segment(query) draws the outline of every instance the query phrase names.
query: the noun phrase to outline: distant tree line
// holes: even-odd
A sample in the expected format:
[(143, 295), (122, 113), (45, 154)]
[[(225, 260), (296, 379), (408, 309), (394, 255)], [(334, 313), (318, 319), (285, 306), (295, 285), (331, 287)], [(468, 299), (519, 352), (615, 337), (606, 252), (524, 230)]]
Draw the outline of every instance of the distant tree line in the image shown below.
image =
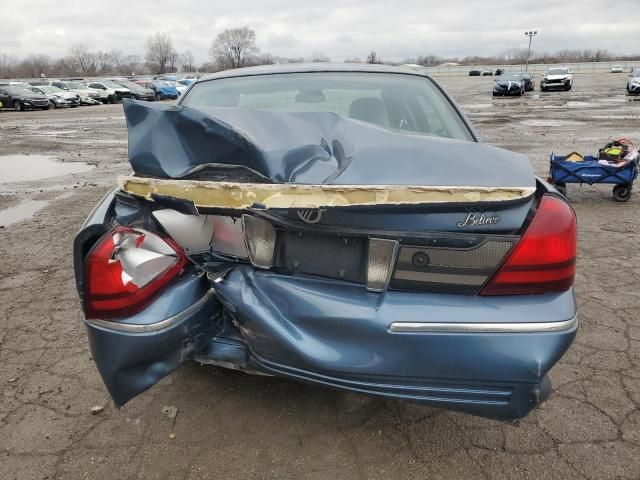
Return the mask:
[[(54, 58), (41, 54), (33, 54), (20, 59), (0, 51), (0, 78), (35, 78), (43, 75), (49, 77), (62, 77), (108, 75), (157, 74), (179, 72), (211, 72), (247, 66), (279, 63), (326, 62), (331, 60), (323, 51), (315, 51), (308, 57), (281, 57), (261, 52), (257, 46), (255, 30), (245, 27), (227, 29), (218, 34), (212, 42), (209, 50), (210, 60), (199, 64), (190, 50), (177, 51), (169, 34), (162, 32), (155, 33), (146, 39), (144, 55), (130, 54), (114, 49), (108, 51), (92, 50), (83, 44), (75, 44), (70, 47), (67, 56)], [(518, 64), (527, 62), (528, 49), (514, 48), (493, 56), (473, 56), (449, 58), (431, 54), (408, 58), (399, 63), (406, 63), (433, 66), (448, 62), (453, 62), (467, 65)], [(531, 53), (530, 63), (563, 63), (632, 60), (640, 59), (640, 55), (626, 56), (615, 55), (605, 50), (575, 50), (566, 49), (551, 53)], [(353, 58), (344, 61), (351, 63), (392, 63), (383, 61), (376, 51), (371, 51), (364, 60)]]
[[(427, 55), (410, 58), (406, 58), (402, 63), (409, 63), (427, 66), (434, 66), (449, 62), (467, 65), (523, 64), (527, 62), (528, 48), (513, 48), (492, 56), (445, 57), (434, 55)], [(563, 63), (598, 62), (621, 61), (631, 61), (640, 59), (640, 54), (634, 55), (618, 55), (602, 49), (565, 49), (552, 53), (538, 53), (531, 51), (529, 63), (541, 63), (546, 64)]]

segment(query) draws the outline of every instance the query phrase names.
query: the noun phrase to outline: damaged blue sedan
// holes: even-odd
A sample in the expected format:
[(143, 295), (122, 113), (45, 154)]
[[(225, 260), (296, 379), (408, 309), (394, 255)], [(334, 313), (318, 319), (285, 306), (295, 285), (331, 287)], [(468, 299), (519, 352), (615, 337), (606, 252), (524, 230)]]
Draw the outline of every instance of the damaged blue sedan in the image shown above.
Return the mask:
[(578, 326), (573, 286), (576, 257), (576, 218), (571, 206), (553, 188), (535, 176), (527, 157), (480, 143), (468, 120), (434, 80), (420, 71), (376, 65), (300, 64), (249, 68), (217, 73), (197, 80), (176, 105), (123, 100), (128, 129), (131, 172), (96, 206), (74, 241), (75, 273), (94, 361), (116, 405), (121, 406), (188, 361), (287, 378), (357, 392), (412, 401), (494, 418), (520, 418), (550, 395), (549, 371), (569, 348)]

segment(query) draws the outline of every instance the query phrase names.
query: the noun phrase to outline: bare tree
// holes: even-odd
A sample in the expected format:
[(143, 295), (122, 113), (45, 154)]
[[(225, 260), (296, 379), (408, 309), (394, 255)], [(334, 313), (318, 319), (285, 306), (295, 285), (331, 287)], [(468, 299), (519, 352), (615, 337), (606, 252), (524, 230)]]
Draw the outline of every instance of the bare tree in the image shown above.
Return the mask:
[(124, 57), (122, 51), (115, 49), (111, 49), (107, 54), (110, 62), (114, 71), (120, 74), (123, 74), (122, 67)]
[(175, 64), (176, 59), (175, 57), (176, 53), (173, 47), (172, 41), (169, 35), (165, 33), (159, 32), (147, 38), (146, 53), (145, 58), (150, 68), (156, 73), (165, 73), (172, 60)]
[(312, 54), (311, 58), (311, 62), (328, 62), (332, 61), (330, 59), (324, 52), (320, 51), (313, 51)]
[(169, 72), (177, 72), (178, 68), (178, 63), (180, 58), (180, 54), (174, 50), (172, 50), (168, 58), (168, 63), (169, 69), (168, 67)]
[(76, 44), (71, 47), (70, 55), (77, 69), (84, 74), (93, 74), (97, 71), (96, 55), (88, 50), (87, 46), (83, 44)]
[(30, 77), (34, 78), (47, 74), (51, 64), (50, 58), (45, 55), (39, 54), (37, 55), (31, 55), (24, 59), (18, 66), (16, 70), (17, 76), (24, 77)]
[(216, 62), (224, 68), (232, 69), (243, 67), (250, 56), (258, 54), (259, 50), (256, 44), (256, 36), (254, 31), (246, 27), (227, 29), (217, 35), (210, 49), (210, 55)]
[(17, 62), (16, 58), (8, 54), (0, 53), (0, 77), (7, 78), (11, 78), (13, 75), (14, 69)]
[(191, 72), (195, 71), (195, 59), (193, 54), (191, 50), (187, 50), (181, 54), (180, 59), (182, 66), (182, 70), (187, 72)]
[(372, 51), (368, 54), (367, 58), (366, 63), (373, 64), (381, 64), (382, 60), (378, 57), (376, 51)]
[(525, 63), (528, 57), (528, 49), (524, 48), (511, 48), (504, 52), (501, 56), (504, 62), (514, 64), (520, 64)]
[(106, 52), (98, 51), (95, 54), (96, 66), (97, 71), (104, 73), (109, 73), (113, 70), (113, 66), (110, 55)]

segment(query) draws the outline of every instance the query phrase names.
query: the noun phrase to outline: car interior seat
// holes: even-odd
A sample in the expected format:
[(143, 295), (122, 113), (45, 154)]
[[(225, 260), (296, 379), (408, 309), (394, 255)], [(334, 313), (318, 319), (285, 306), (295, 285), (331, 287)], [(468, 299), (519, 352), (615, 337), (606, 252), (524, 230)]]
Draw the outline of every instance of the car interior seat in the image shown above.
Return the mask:
[(389, 127), (389, 120), (386, 108), (382, 100), (374, 97), (367, 97), (354, 100), (351, 104), (349, 110), (349, 117), (359, 120), (379, 125), (385, 127)]

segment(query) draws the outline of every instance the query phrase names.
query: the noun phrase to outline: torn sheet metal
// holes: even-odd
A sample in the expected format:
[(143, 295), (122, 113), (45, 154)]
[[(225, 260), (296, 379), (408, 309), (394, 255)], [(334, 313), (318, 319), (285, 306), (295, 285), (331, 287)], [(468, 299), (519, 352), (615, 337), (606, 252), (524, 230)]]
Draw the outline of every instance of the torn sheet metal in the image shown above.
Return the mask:
[(166, 180), (128, 176), (120, 176), (118, 182), (123, 191), (153, 201), (153, 195), (169, 196), (193, 202), (199, 208), (249, 209), (253, 207), (266, 208), (310, 208), (385, 205), (410, 205), (440, 203), (473, 203), (510, 201), (528, 198), (536, 191), (534, 187), (506, 188), (490, 187), (427, 186), (369, 185), (311, 185), (289, 184), (263, 184), (182, 180)]
[[(383, 203), (418, 203), (447, 200), (441, 196), (441, 192), (457, 201), (459, 191), (497, 192), (495, 185), (504, 190), (535, 187), (535, 178), (530, 161), (523, 155), (472, 141), (463, 141), (383, 127), (328, 112), (288, 112), (230, 107), (191, 107), (140, 102), (125, 99), (123, 103), (128, 126), (129, 159), (136, 176), (161, 179), (202, 180), (269, 184), (342, 185), (345, 190), (336, 190), (329, 200), (315, 198), (319, 188), (312, 187), (314, 198), (303, 200), (301, 206), (320, 205), (367, 205)], [(392, 186), (409, 186), (408, 190), (418, 193), (416, 199), (411, 193), (394, 200), (395, 190)], [(433, 199), (435, 189), (429, 189), (429, 198), (424, 198), (425, 191), (413, 185), (441, 186)], [(496, 199), (511, 199), (511, 193), (500, 193)], [(237, 190), (226, 186), (221, 191), (237, 194)], [(260, 192), (253, 184), (249, 190), (260, 197)], [(388, 193), (386, 201), (371, 198)], [(274, 199), (273, 204), (290, 206), (290, 200), (278, 204)], [(307, 190), (297, 189), (295, 194), (306, 194)], [(188, 188), (187, 184), (177, 184), (179, 189)], [(263, 195), (271, 198), (273, 190)]]

